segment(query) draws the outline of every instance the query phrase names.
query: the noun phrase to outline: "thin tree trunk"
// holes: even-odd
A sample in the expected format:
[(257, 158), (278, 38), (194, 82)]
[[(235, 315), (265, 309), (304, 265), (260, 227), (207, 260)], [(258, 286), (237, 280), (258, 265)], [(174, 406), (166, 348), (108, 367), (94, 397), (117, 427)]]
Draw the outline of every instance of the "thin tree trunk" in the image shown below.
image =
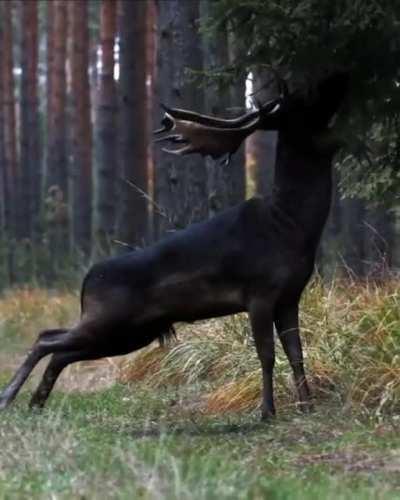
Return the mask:
[(19, 222), (21, 237), (34, 240), (34, 229), (37, 225), (39, 216), (41, 175), (39, 120), (37, 81), (38, 59), (38, 5), (36, 0), (27, 2), (22, 2), (21, 30), (22, 38), (22, 75), (21, 98), (21, 168), (21, 185), (19, 202), (21, 218)]
[[(157, 94), (159, 101), (164, 102), (171, 106), (187, 108), (202, 111), (204, 104), (202, 89), (196, 84), (190, 81), (189, 69), (197, 71), (202, 69), (201, 39), (198, 33), (199, 13), (199, 0), (172, 0), (167, 2), (162, 1), (158, 3), (159, 13), (158, 21)], [(192, 155), (181, 158), (161, 152), (159, 146), (155, 152), (155, 179), (156, 201), (167, 213), (169, 217), (158, 217), (158, 232), (160, 236), (168, 230), (183, 228), (193, 222), (204, 220), (208, 213), (207, 188), (207, 174), (204, 160), (199, 155)], [(163, 113), (159, 112), (156, 122), (160, 122)]]
[(365, 212), (364, 201), (357, 199), (344, 199), (341, 203), (341, 211), (342, 219), (341, 223), (342, 231), (343, 258), (345, 269), (353, 278), (362, 278), (365, 273), (365, 228), (364, 224), (365, 216)]
[(146, 22), (147, 2), (133, 2), (129, 0), (121, 0), (120, 51), (120, 118), (121, 176), (120, 187), (121, 197), (120, 201), (121, 205), (118, 223), (118, 238), (125, 243), (142, 246), (146, 240), (148, 232), (148, 217), (147, 202), (143, 196), (128, 184), (128, 181), (147, 193), (148, 183), (147, 147), (148, 141), (147, 124), (146, 81)]
[(48, 82), (49, 87), (48, 100), (48, 128), (46, 186), (48, 192), (47, 203), (48, 234), (53, 267), (50, 272), (52, 278), (69, 247), (68, 218), (67, 204), (68, 200), (68, 189), (66, 120), (66, 58), (67, 52), (66, 48), (67, 36), (67, 4), (65, 0), (54, 0), (49, 5), (50, 25), (48, 44), (48, 58), (51, 73)]
[(46, 181), (48, 177), (47, 172), (47, 166), (49, 163), (49, 140), (48, 133), (50, 129), (52, 121), (51, 120), (51, 111), (52, 113), (50, 98), (52, 91), (52, 87), (51, 82), (53, 74), (54, 50), (54, 0), (49, 0), (46, 4), (46, 77), (46, 93), (47, 97), (46, 102), (46, 142), (45, 146), (46, 148), (45, 152), (46, 158), (44, 174)]
[[(215, 160), (210, 157), (206, 157), (205, 162), (206, 162), (208, 182), (208, 215), (212, 216), (224, 209), (230, 206), (233, 196), (233, 188), (234, 176), (232, 170), (232, 166), (235, 160), (231, 159), (231, 164), (227, 166), (222, 166), (219, 160)], [(206, 35), (203, 40), (204, 70), (211, 73), (219, 70), (229, 62), (228, 43), (228, 36), (226, 28), (221, 26), (216, 37), (209, 38)], [(205, 112), (215, 115), (226, 115), (231, 102), (230, 89), (225, 85), (218, 81), (214, 83), (207, 82), (204, 93), (205, 101)], [(212, 1), (208, 0), (201, 0), (200, 4), (202, 21), (206, 23), (208, 19), (212, 16)]]
[(92, 130), (90, 112), (90, 98), (88, 69), (89, 65), (89, 41), (87, 0), (76, 0), (70, 4), (71, 12), (71, 34), (72, 38), (71, 71), (72, 121), (72, 211), (73, 243), (77, 250), (86, 258), (90, 255), (91, 245), (92, 169), (91, 155), (92, 137)]
[(4, 116), (4, 134), (5, 172), (6, 210), (6, 226), (9, 244), (8, 260), (9, 278), (12, 284), (15, 280), (14, 247), (14, 242), (17, 229), (16, 211), (17, 201), (16, 197), (18, 173), (16, 141), (16, 122), (14, 90), (13, 61), (12, 7), (11, 3), (7, 1), (1, 1), (3, 30), (2, 37), (3, 55), (1, 76), (3, 80), (3, 100), (2, 104)]
[[(146, 40), (146, 58), (147, 98), (148, 136), (151, 137), (154, 126), (155, 106), (159, 107), (155, 99), (156, 60), (157, 42), (157, 13), (156, 0), (148, 0)], [(155, 200), (154, 181), (154, 154), (152, 142), (149, 139), (147, 148), (148, 166), (148, 193), (151, 200)], [(148, 242), (153, 242), (155, 238), (155, 225), (156, 207), (151, 203), (148, 204), (149, 232)]]
[[(3, 108), (4, 102), (3, 75), (2, 61), (4, 60), (3, 53), (3, 28), (1, 20), (0, 22), (0, 241), (4, 242), (6, 239), (6, 220), (5, 216), (6, 204), (6, 187), (5, 183), (6, 179), (5, 170), (5, 159), (4, 136), (4, 112)], [(2, 19), (3, 6), (0, 2), (0, 19)], [(4, 267), (2, 271), (6, 271)]]
[(114, 48), (116, 32), (116, 0), (103, 0), (101, 5), (100, 24), (100, 35), (101, 67), (98, 79), (96, 134), (96, 162), (94, 200), (94, 236), (95, 240), (94, 251), (94, 258), (98, 259), (111, 253), (111, 242), (115, 234), (116, 200), (116, 189), (117, 137), (117, 101), (116, 86), (114, 78)]

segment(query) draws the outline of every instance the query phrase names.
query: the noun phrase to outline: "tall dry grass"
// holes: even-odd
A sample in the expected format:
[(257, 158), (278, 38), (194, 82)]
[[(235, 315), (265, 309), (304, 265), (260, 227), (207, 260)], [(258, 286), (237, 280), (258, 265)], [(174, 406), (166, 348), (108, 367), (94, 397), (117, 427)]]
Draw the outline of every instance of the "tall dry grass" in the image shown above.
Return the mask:
[[(301, 323), (306, 365), (315, 399), (334, 398), (342, 405), (354, 406), (378, 413), (400, 411), (400, 286), (396, 279), (380, 285), (336, 280), (328, 286), (317, 279), (307, 288), (301, 308)], [(153, 387), (191, 385), (200, 393), (202, 410), (209, 413), (252, 409), (258, 406), (260, 398), (260, 369), (246, 315), (240, 315), (178, 327), (178, 342), (162, 347), (155, 344), (127, 358), (120, 366), (117, 380), (124, 383), (138, 382)], [(77, 293), (55, 292), (39, 289), (10, 290), (0, 298), (0, 339), (29, 344), (42, 328), (72, 325), (79, 318), (79, 297)], [(287, 361), (278, 343), (275, 375), (277, 400), (281, 408), (295, 404), (295, 396)]]
[[(400, 284), (397, 280), (387, 281), (383, 286), (372, 283), (358, 283), (338, 280), (328, 285), (317, 279), (308, 289), (304, 297), (301, 309), (301, 323), (306, 365), (315, 399), (335, 398), (341, 404), (379, 413), (400, 411)], [(203, 384), (202, 410), (209, 413), (253, 409), (259, 404), (261, 374), (246, 315), (242, 314), (223, 319), (210, 321), (178, 328), (179, 342), (165, 348), (151, 347), (133, 356), (121, 366), (119, 378), (121, 382), (143, 382), (154, 388), (170, 384)], [(278, 348), (275, 376), (277, 400), (281, 407), (294, 405), (295, 399), (290, 370), (282, 350)]]

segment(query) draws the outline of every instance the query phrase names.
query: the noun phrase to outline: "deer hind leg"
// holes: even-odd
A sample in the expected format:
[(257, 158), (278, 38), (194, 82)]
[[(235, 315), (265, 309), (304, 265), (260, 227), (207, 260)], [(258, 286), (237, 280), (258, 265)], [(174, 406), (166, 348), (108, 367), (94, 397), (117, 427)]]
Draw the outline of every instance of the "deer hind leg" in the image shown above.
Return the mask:
[(70, 364), (75, 362), (89, 359), (92, 357), (90, 351), (86, 351), (81, 351), (73, 352), (60, 352), (53, 354), (53, 355), (45, 371), (38, 387), (32, 397), (29, 404), (31, 408), (34, 407), (42, 408), (47, 400), (59, 376), (65, 367)]
[(51, 352), (50, 344), (58, 341), (68, 333), (68, 330), (62, 329), (44, 330), (39, 336), (32, 349), (20, 367), (15, 374), (10, 382), (3, 390), (0, 396), (0, 409), (4, 409), (14, 400), (20, 389), (29, 376), (32, 371), (41, 359)]
[(275, 360), (275, 351), (273, 331), (273, 319), (272, 310), (267, 300), (257, 300), (253, 301), (249, 309), (249, 314), (257, 352), (262, 368), (263, 387), (262, 392), (262, 419), (266, 420), (275, 415), (275, 411), (273, 391), (273, 375)]
[(78, 352), (82, 350), (89, 349), (94, 353), (96, 352), (96, 342), (90, 323), (82, 323), (70, 330), (63, 329), (51, 330), (46, 330), (39, 334), (38, 338), (27, 357), (15, 374), (0, 396), (0, 409), (3, 409), (10, 405), (34, 368), (42, 358), (52, 353), (61, 352), (67, 353)]
[(275, 323), (279, 337), (292, 369), (295, 383), (298, 394), (301, 409), (306, 412), (310, 411), (312, 407), (310, 392), (306, 378), (304, 368), (302, 348), (299, 330), (298, 307), (298, 302), (290, 305), (286, 305), (278, 307), (275, 313)]
[[(113, 330), (112, 326), (118, 327), (118, 322), (105, 319), (100, 317), (94, 320), (81, 323), (58, 339), (46, 338), (41, 338), (47, 348), (53, 355), (44, 373), (41, 381), (30, 402), (30, 407), (43, 407), (63, 369), (69, 364), (82, 360), (95, 359), (108, 355), (112, 355), (111, 348), (115, 346), (118, 350), (118, 342), (107, 344)], [(102, 344), (105, 339), (106, 345)]]

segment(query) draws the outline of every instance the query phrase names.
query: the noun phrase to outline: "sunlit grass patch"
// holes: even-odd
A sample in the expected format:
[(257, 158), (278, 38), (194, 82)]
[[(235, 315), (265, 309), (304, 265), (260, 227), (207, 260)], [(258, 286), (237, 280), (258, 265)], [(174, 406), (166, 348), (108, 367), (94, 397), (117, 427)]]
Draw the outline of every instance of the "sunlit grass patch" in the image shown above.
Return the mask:
[(25, 288), (23, 289), (13, 289), (4, 293), (0, 299), (0, 337), (4, 338), (23, 339), (35, 339), (40, 330), (46, 328), (67, 327), (76, 322), (79, 317), (79, 295), (75, 293), (55, 291), (51, 291), (43, 289), (35, 289)]

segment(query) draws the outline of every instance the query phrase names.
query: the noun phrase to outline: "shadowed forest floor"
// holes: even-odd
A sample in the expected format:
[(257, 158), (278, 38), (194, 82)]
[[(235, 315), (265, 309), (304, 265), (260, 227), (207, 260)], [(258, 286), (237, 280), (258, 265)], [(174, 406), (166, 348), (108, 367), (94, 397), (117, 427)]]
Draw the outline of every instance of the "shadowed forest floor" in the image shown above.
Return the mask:
[[(400, 432), (399, 387), (400, 314), (396, 288), (392, 283), (381, 290), (375, 287), (325, 287), (315, 282), (304, 299), (302, 318), (307, 359), (316, 407), (313, 415), (303, 416), (296, 410), (287, 362), (278, 348), (277, 373), (277, 418), (269, 424), (259, 423), (259, 369), (245, 318), (241, 316), (178, 328), (178, 341), (163, 348), (154, 346), (132, 357), (74, 365), (63, 374), (46, 409), (41, 412), (28, 412), (27, 402), (40, 370), (34, 376), (10, 410), (2, 413), (0, 424), (0, 498), (128, 498), (161, 499), (391, 499), (400, 498)], [(3, 347), (0, 356), (0, 385), (4, 384), (40, 328), (72, 324), (79, 315), (77, 295), (36, 290), (11, 292), (0, 300), (0, 332)]]

